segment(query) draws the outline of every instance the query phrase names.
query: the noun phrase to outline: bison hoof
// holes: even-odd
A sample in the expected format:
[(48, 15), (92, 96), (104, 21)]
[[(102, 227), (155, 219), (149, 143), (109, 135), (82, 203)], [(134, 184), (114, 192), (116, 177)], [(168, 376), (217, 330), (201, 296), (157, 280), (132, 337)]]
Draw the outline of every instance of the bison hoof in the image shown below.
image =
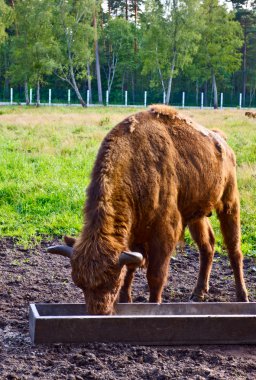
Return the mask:
[(119, 303), (132, 303), (132, 297), (126, 294), (120, 294), (119, 301)]
[(243, 289), (237, 289), (236, 294), (237, 302), (249, 302), (248, 295), (246, 288), (241, 288)]
[(205, 300), (205, 296), (204, 295), (200, 295), (192, 294), (190, 298), (190, 302), (203, 302)]
[(249, 302), (248, 296), (246, 295), (241, 295), (237, 296), (237, 302)]

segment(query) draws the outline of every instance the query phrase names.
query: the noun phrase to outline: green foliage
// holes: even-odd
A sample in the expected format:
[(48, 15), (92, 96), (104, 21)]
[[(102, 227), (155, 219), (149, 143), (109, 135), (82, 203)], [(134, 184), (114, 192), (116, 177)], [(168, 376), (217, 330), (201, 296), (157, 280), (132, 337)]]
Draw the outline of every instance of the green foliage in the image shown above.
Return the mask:
[(142, 0), (108, 0), (108, 11), (109, 11), (111, 15), (117, 15), (127, 19), (131, 17), (134, 17), (135, 11), (135, 7), (137, 7), (137, 11), (141, 11), (141, 5), (142, 5), (144, 1)]
[(56, 4), (54, 22), (54, 33), (55, 37), (58, 42), (59, 49), (57, 71), (58, 75), (63, 79), (71, 83), (72, 83), (71, 77), (74, 73), (76, 79), (85, 78), (87, 74), (86, 69), (86, 65), (92, 58), (94, 32), (92, 23), (94, 14), (96, 11), (94, 0), (79, 0), (74, 2), (73, 0), (62, 0)]
[[(63, 87), (63, 81), (74, 90), (81, 104), (85, 106), (84, 97), (87, 89), (92, 88), (92, 98), (95, 103), (97, 91), (111, 90), (111, 101), (120, 103), (126, 89), (132, 97), (132, 102), (136, 103), (136, 96), (151, 86), (152, 92), (158, 101), (162, 98), (162, 91), (166, 91), (169, 99), (170, 92), (182, 92), (205, 91), (211, 95), (211, 80), (213, 84), (216, 104), (217, 86), (224, 92), (243, 92), (243, 105), (252, 105), (256, 95), (255, 66), (256, 37), (256, 18), (255, 2), (240, 0), (232, 0), (235, 12), (230, 11), (220, 0), (131, 0), (110, 1), (92, 0), (17, 0), (13, 2), (0, 0), (0, 100), (9, 100), (10, 87), (18, 86), (20, 93), (25, 89), (26, 101), (28, 102), (28, 86), (33, 87), (37, 84), (37, 99), (39, 104), (39, 92), (40, 84), (46, 84), (53, 88), (59, 87), (60, 92)], [(94, 63), (97, 49), (100, 53), (97, 72)], [(95, 75), (101, 73), (102, 84), (99, 88)], [(240, 71), (241, 54), (243, 58), (243, 67)]]
[(8, 74), (12, 79), (12, 83), (20, 83), (26, 81), (31, 85), (43, 82), (45, 75), (51, 74), (56, 64), (55, 60), (57, 45), (53, 35), (53, 29), (52, 25), (54, 0), (43, 0), (39, 1), (35, 0), (17, 0), (15, 4), (15, 35), (11, 37), (11, 63)]
[(5, 1), (4, 0), (0, 0), (0, 43), (5, 39), (7, 35), (6, 32), (6, 28), (11, 24), (12, 20), (12, 12), (10, 7), (6, 5)]
[(104, 71), (106, 75), (107, 82), (109, 94), (116, 74), (122, 73), (133, 60), (134, 50), (134, 29), (133, 25), (124, 19), (119, 17), (113, 19), (109, 21), (105, 27), (101, 37), (101, 45), (105, 48), (101, 51), (104, 53), (102, 62), (105, 68)]
[(156, 75), (162, 82), (163, 87), (166, 87), (163, 82), (173, 76), (177, 76), (180, 70), (182, 70), (191, 63), (198, 47), (201, 36), (200, 34), (201, 20), (199, 12), (199, 0), (187, 0), (179, 1), (175, 0), (168, 2), (163, 5), (159, 2), (155, 0), (148, 0), (146, 3), (146, 10), (142, 18), (142, 25), (143, 31), (141, 56), (143, 63), (143, 74), (153, 73), (153, 78), (152, 85), (156, 84)]
[(199, 48), (194, 65), (194, 75), (202, 80), (207, 80), (211, 78), (213, 72), (218, 79), (224, 79), (225, 75), (230, 74), (237, 70), (241, 64), (241, 56), (240, 49), (242, 45), (242, 33), (240, 25), (237, 21), (234, 20), (234, 14), (226, 9), (225, 5), (220, 5), (217, 0), (204, 0), (201, 7), (201, 17), (205, 22), (202, 29), (202, 36)]

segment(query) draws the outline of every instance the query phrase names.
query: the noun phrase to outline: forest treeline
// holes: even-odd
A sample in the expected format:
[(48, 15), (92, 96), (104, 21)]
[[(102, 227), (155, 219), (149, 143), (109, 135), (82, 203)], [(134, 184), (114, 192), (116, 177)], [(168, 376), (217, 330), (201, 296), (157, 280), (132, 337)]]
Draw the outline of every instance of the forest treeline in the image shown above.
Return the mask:
[(104, 103), (107, 90), (111, 102), (121, 103), (125, 92), (128, 91), (130, 103), (142, 102), (143, 91), (147, 90), (151, 101), (162, 101), (163, 95), (166, 103), (175, 103), (175, 96), (183, 91), (194, 99), (196, 104), (200, 104), (200, 93), (204, 92), (204, 104), (218, 107), (219, 94), (223, 92), (226, 99), (237, 101), (237, 94), (242, 93), (243, 106), (254, 105), (256, 84), (256, 1), (235, 0), (226, 2), (215, 0), (114, 0), (105, 1), (89, 0), (0, 0), (0, 100), (9, 98), (12, 87), (27, 104), (30, 104), (29, 88), (35, 89), (36, 101), (39, 105), (44, 89), (53, 88), (56, 96), (65, 98), (68, 87), (81, 104), (86, 107), (85, 94), (90, 91), (90, 102)]

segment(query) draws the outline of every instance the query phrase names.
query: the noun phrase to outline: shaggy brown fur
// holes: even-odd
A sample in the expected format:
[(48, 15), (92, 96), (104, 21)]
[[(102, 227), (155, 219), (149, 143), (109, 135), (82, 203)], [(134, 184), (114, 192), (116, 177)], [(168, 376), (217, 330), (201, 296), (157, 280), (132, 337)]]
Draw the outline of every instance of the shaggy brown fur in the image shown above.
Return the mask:
[(255, 112), (247, 111), (245, 112), (245, 116), (246, 116), (250, 118), (256, 118), (256, 113)]
[(208, 290), (208, 285), (214, 250), (214, 235), (209, 221), (206, 216), (216, 209), (235, 276), (237, 297), (238, 301), (248, 301), (243, 275), (240, 242), (239, 198), (237, 189), (235, 155), (219, 132), (211, 131), (178, 114), (176, 110), (163, 105), (153, 105), (148, 111), (144, 111), (126, 119), (111, 130), (102, 143), (93, 170), (84, 211), (85, 223), (81, 236), (74, 245), (74, 255), (72, 259), (72, 274), (75, 284), (83, 289), (89, 312), (96, 314), (109, 314), (113, 312), (113, 308), (121, 287), (120, 301), (131, 301), (131, 283), (135, 268), (129, 268), (125, 278), (126, 268), (120, 269), (118, 263), (120, 252), (129, 250), (141, 252), (147, 261), (147, 276), (150, 292), (150, 302), (161, 302), (161, 295), (167, 276), (170, 256), (186, 225), (188, 225), (192, 235), (200, 250), (200, 270), (198, 280), (192, 295), (192, 300), (200, 300)]

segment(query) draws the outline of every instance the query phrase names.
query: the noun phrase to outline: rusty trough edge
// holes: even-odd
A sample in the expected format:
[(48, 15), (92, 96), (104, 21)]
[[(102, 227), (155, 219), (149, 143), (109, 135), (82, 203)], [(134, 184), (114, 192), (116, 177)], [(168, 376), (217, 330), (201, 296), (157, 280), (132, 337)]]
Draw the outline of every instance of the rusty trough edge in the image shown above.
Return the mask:
[[(118, 309), (131, 311), (128, 315), (99, 316), (81, 315), (80, 311), (86, 307), (82, 304), (31, 304), (29, 314), (29, 328), (32, 344), (63, 343), (80, 343), (95, 342), (137, 344), (144, 345), (223, 344), (256, 344), (256, 303), (245, 304), (241, 303), (177, 303), (173, 304), (119, 304)], [(157, 314), (150, 314), (144, 315), (138, 313), (142, 310), (157, 310)], [(173, 314), (173, 308), (181, 313), (184, 308), (188, 310), (188, 314)], [(52, 309), (56, 315), (46, 314)], [(225, 309), (222, 314), (216, 314), (218, 310)], [(210, 313), (211, 308), (215, 310), (215, 314)], [(165, 314), (160, 315), (161, 307)], [(59, 314), (63, 309), (66, 315)], [(204, 314), (200, 314), (200, 309), (204, 310)], [(169, 309), (172, 314), (167, 315)], [(74, 315), (69, 314), (74, 310)], [(131, 313), (133, 308), (135, 312)]]

